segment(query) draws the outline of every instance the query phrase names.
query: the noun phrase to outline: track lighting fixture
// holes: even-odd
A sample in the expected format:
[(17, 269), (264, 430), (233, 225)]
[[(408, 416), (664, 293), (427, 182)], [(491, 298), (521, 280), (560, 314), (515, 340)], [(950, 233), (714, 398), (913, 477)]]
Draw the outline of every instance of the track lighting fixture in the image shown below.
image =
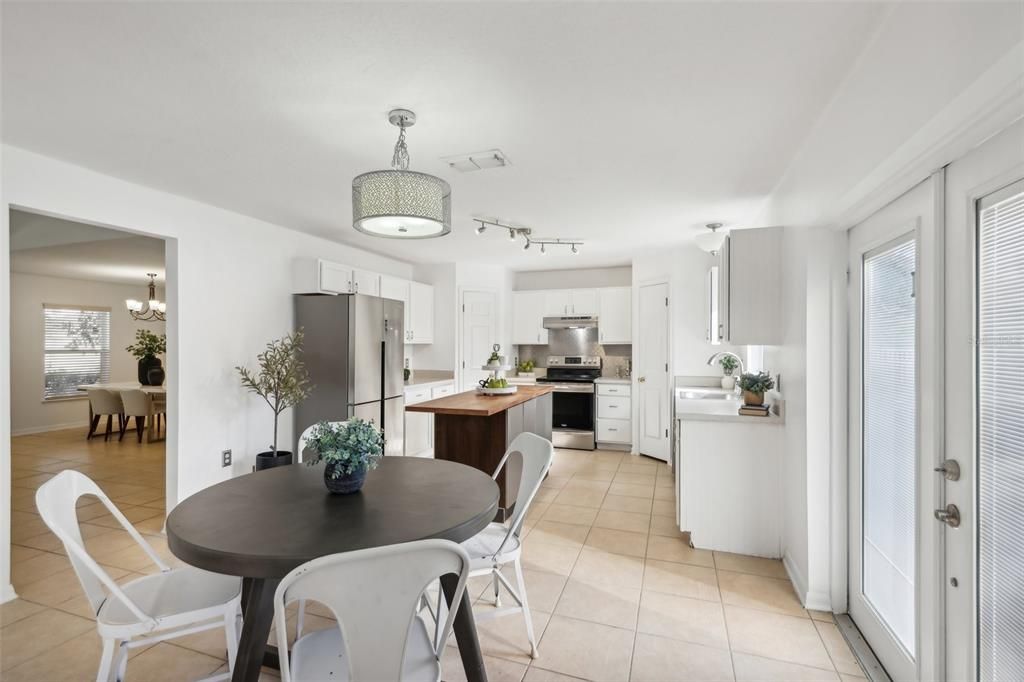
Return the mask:
[(479, 224), (475, 231), (477, 235), (483, 234), (488, 226), (494, 226), (508, 231), (509, 241), (514, 241), (519, 237), (523, 237), (525, 241), (523, 248), (524, 252), (530, 249), (531, 244), (540, 244), (540, 254), (547, 255), (547, 246), (566, 246), (570, 248), (570, 254), (578, 255), (583, 242), (573, 239), (554, 238), (546, 239), (533, 237), (531, 228), (513, 226), (501, 223), (494, 220), (479, 218), (473, 218)]

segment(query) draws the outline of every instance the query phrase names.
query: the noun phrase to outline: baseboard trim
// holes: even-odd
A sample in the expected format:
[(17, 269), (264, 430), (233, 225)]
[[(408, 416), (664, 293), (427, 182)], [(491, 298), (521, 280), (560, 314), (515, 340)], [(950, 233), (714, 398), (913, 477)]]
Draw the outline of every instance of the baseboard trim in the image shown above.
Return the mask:
[(18, 598), (18, 596), (12, 584), (6, 584), (0, 591), (0, 604), (8, 602)]
[(808, 589), (806, 580), (787, 551), (783, 556), (783, 564), (800, 601), (806, 609), (832, 612), (831, 600), (828, 592), (812, 592)]
[(11, 431), (11, 436), (22, 436), (76, 428), (80, 428), (87, 429), (89, 425), (87, 421), (85, 422), (77, 421), (77, 422), (26, 428), (14, 430)]

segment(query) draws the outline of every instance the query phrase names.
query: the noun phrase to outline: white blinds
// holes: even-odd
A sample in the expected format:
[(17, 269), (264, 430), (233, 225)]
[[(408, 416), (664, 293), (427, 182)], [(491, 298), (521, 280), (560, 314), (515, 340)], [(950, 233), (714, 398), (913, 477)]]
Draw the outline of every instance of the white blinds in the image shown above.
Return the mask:
[(44, 304), (44, 400), (82, 395), (77, 389), (77, 385), (109, 381), (110, 371), (110, 309)]
[(916, 384), (916, 308), (914, 294), (914, 274), (916, 267), (916, 242), (910, 238), (864, 255), (863, 270), (863, 553), (862, 590), (865, 597), (913, 658), (915, 638), (915, 538)]
[(978, 418), (977, 449), (978, 463), (979, 679), (997, 681), (1024, 680), (1024, 383), (1024, 199), (1024, 180), (985, 199), (979, 204), (978, 271), (978, 351), (977, 362)]

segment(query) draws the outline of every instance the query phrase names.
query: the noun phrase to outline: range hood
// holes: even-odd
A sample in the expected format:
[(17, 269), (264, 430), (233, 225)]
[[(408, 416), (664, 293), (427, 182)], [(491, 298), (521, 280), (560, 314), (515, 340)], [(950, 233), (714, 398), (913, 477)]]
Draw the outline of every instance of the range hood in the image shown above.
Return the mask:
[(561, 329), (577, 329), (598, 328), (598, 318), (595, 316), (560, 316), (558, 317), (547, 317), (543, 318), (543, 327), (550, 330)]

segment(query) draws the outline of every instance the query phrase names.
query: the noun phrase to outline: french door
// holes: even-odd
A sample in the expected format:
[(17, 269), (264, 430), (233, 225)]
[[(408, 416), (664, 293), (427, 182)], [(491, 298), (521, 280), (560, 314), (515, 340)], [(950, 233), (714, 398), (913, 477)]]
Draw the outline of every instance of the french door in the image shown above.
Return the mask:
[(849, 442), (849, 612), (892, 679), (1020, 681), (1024, 676), (1024, 440), (1024, 121), (1018, 121), (848, 232), (850, 281)]
[(957, 508), (960, 525), (944, 528), (944, 571), (942, 597), (945, 603), (944, 679), (1006, 682), (1024, 679), (1024, 468), (1024, 210), (1024, 122), (1020, 121), (950, 165), (947, 173), (945, 349), (945, 456), (956, 463), (957, 475), (943, 477), (944, 504)]
[(936, 645), (934, 604), (930, 596), (937, 588), (934, 554), (938, 533), (929, 518), (935, 502), (936, 486), (932, 485), (937, 426), (934, 401), (927, 399), (935, 390), (936, 332), (935, 302), (940, 289), (936, 282), (937, 203), (942, 193), (942, 173), (936, 174), (848, 232), (850, 338), (849, 509), (849, 612), (893, 680), (929, 679)]

